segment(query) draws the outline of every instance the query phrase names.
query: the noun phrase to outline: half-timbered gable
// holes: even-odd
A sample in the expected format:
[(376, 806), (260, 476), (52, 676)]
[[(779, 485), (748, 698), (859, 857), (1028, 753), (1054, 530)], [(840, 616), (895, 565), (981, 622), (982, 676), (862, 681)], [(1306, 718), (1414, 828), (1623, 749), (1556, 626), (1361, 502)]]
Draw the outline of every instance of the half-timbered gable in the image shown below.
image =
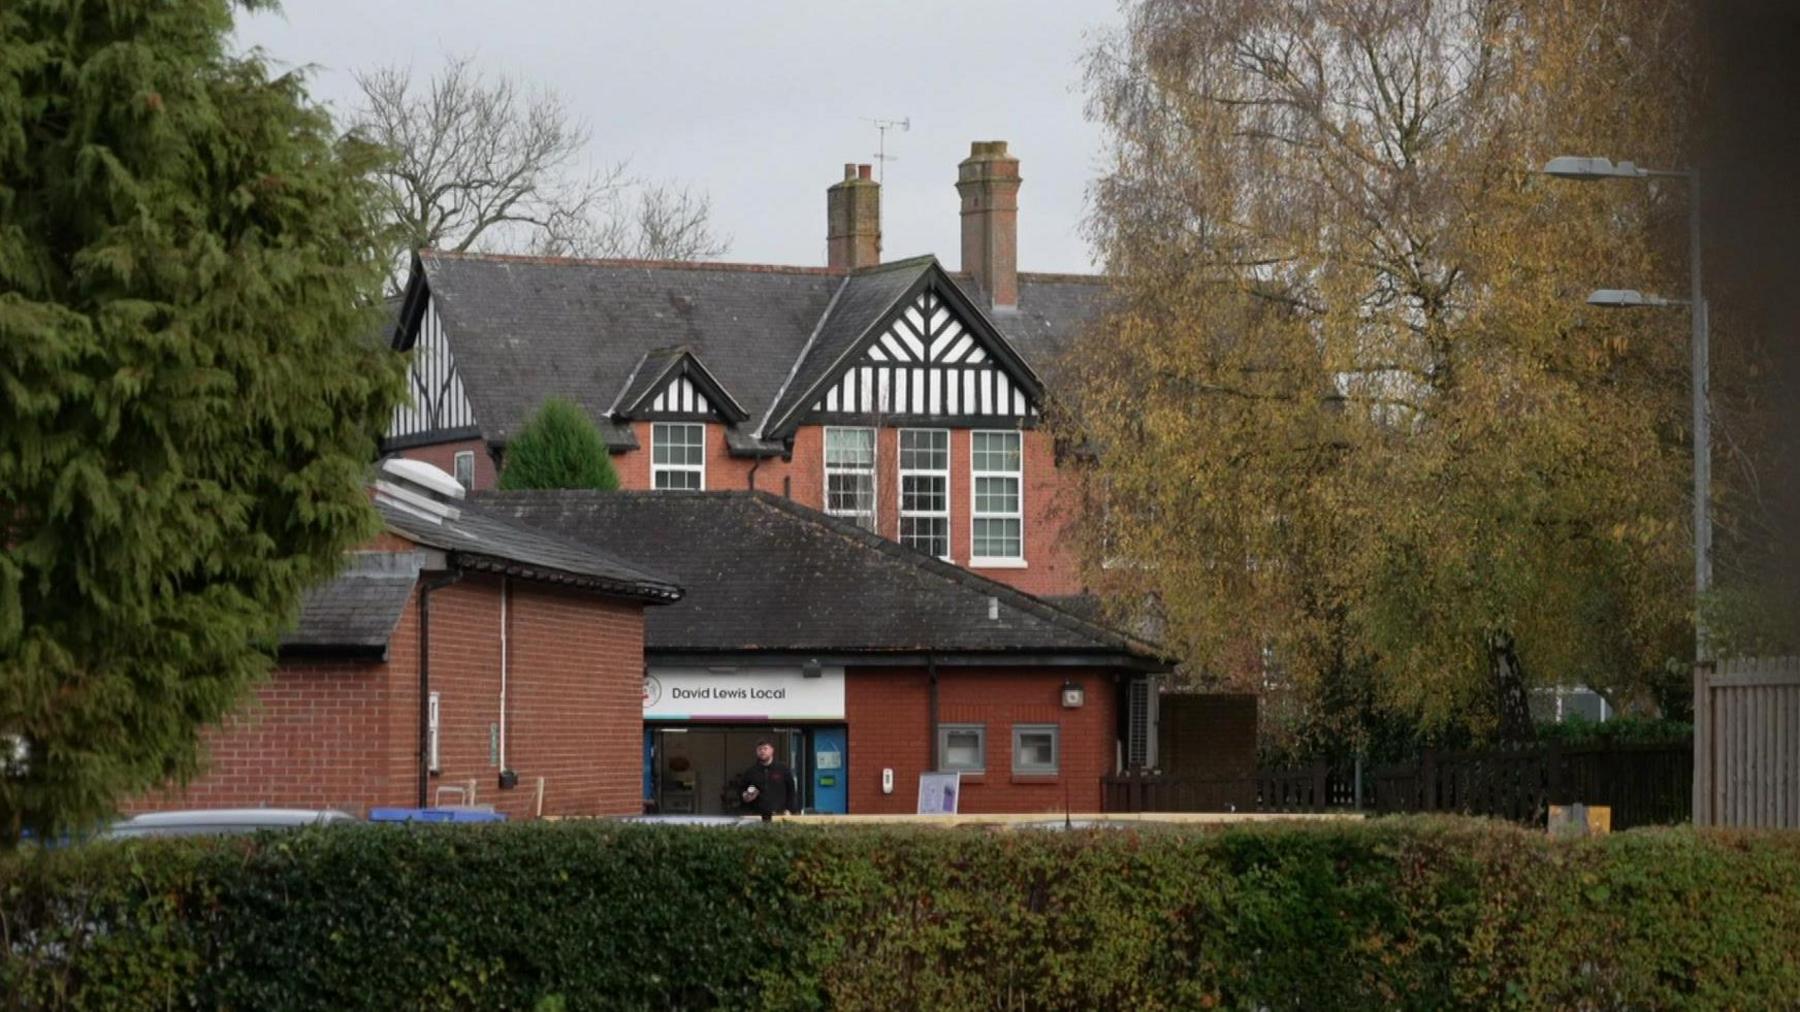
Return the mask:
[(478, 434), (476, 419), (463, 385), (463, 381), (436, 308), (427, 296), (412, 327), (416, 333), (408, 375), (408, 400), (396, 407), (387, 437), (391, 444), (433, 442), (468, 439)]
[(692, 351), (685, 347), (646, 351), (607, 414), (615, 419), (669, 421), (717, 421), (733, 426), (747, 419), (748, 413)]
[(1042, 385), (1037, 375), (990, 320), (932, 258), (924, 257), (857, 274), (848, 284), (864, 289), (834, 305), (816, 340), (796, 366), (794, 377), (772, 407), (761, 433), (765, 438), (784, 438), (802, 424), (888, 424), (1018, 428), (1033, 426), (1041, 412)]

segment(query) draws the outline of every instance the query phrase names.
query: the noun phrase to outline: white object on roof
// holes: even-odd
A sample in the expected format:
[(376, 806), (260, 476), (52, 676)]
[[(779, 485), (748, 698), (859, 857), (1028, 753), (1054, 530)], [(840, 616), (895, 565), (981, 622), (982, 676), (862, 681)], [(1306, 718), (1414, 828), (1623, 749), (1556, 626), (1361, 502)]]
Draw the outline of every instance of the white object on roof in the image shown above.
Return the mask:
[(402, 457), (392, 457), (380, 462), (381, 477), (374, 483), (377, 500), (404, 512), (435, 524), (460, 518), (460, 510), (452, 503), (463, 498), (466, 490), (453, 476), (427, 463)]

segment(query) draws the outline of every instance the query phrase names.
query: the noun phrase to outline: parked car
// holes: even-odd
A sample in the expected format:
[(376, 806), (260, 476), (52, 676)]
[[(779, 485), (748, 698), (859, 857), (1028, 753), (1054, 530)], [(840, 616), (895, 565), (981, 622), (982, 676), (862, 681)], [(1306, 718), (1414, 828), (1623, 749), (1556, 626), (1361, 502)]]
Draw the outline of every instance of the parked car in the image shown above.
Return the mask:
[(156, 836), (231, 835), (267, 830), (300, 828), (305, 826), (356, 821), (354, 817), (340, 810), (283, 809), (273, 808), (223, 809), (171, 811), (142, 814), (114, 824), (99, 834), (101, 838), (115, 839)]

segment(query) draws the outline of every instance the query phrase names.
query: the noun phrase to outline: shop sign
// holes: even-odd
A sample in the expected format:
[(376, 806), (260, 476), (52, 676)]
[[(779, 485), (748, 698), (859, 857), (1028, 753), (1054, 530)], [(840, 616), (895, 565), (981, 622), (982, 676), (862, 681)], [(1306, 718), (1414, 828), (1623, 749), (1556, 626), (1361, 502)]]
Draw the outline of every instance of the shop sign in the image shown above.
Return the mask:
[(755, 722), (782, 720), (844, 720), (844, 673), (842, 667), (824, 667), (816, 677), (807, 677), (799, 667), (791, 668), (743, 668), (727, 670), (700, 668), (655, 668), (644, 678), (644, 720), (725, 720)]

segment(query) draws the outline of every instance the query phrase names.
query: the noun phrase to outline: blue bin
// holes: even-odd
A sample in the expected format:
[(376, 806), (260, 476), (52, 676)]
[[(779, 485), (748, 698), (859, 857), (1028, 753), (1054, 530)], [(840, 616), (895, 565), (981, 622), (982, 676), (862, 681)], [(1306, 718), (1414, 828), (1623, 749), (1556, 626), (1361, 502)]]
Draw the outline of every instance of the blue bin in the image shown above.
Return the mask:
[(370, 809), (369, 822), (481, 823), (505, 822), (507, 816), (503, 813), (473, 809), (380, 807)]

